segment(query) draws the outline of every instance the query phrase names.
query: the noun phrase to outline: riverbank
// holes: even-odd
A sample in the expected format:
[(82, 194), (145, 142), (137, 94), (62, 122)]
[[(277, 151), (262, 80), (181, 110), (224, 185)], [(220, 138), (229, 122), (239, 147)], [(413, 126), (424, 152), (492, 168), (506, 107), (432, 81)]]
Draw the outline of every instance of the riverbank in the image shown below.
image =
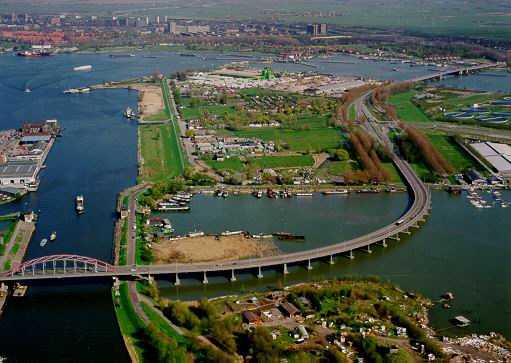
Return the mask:
[[(30, 241), (35, 230), (35, 222), (29, 218), (26, 219), (29, 221), (21, 220), (17, 220), (8, 242), (3, 247), (4, 251), (3, 255), (0, 255), (0, 268), (3, 273), (18, 265), (22, 262), (28, 248)], [(7, 291), (0, 295), (0, 316), (6, 303), (9, 293)]]

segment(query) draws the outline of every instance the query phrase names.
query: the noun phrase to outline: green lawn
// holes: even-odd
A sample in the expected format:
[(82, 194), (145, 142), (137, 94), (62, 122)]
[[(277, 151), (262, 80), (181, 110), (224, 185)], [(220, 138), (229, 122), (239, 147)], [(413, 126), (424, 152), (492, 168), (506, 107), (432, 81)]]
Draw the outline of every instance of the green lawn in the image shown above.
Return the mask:
[(164, 125), (141, 125), (139, 128), (142, 158), (144, 163), (143, 168), (142, 177), (144, 181), (149, 181), (158, 182), (183, 173), (184, 165), (181, 155), (181, 151), (179, 141), (171, 124)]
[(345, 173), (352, 170), (352, 165), (353, 163), (348, 160), (349, 161), (336, 161), (328, 162), (327, 166), (328, 174), (336, 176), (341, 176)]
[(328, 127), (328, 121), (331, 115), (330, 114), (320, 115), (314, 115), (309, 113), (305, 113), (298, 117), (296, 124), (299, 127), (306, 127), (310, 129), (320, 129)]
[(194, 119), (199, 119), (204, 112), (211, 114), (209, 115), (223, 116), (223, 115), (236, 112), (236, 110), (233, 106), (223, 105), (201, 105), (197, 107), (185, 107), (181, 109), (181, 114), (182, 112), (183, 119), (187, 120)]
[(383, 168), (388, 172), (390, 176), (390, 180), (388, 180), (392, 183), (401, 183), (402, 181), (401, 177), (398, 171), (392, 162), (388, 162), (386, 163), (382, 163)]
[(410, 91), (393, 95), (390, 97), (389, 102), (396, 107), (396, 109), (398, 116), (402, 121), (411, 122), (430, 122), (429, 117), (419, 108), (411, 101), (416, 92), (414, 90), (410, 90)]
[(169, 117), (166, 111), (162, 111), (162, 112), (144, 117), (143, 119), (146, 121), (165, 121), (169, 119)]
[(131, 342), (140, 360), (143, 360), (144, 350), (144, 342), (139, 338), (140, 332), (145, 325), (137, 315), (130, 300), (128, 293), (128, 288), (127, 283), (123, 282), (120, 286), (119, 306), (115, 306), (115, 311), (122, 335), (126, 336)]
[(223, 161), (211, 160), (205, 160), (206, 164), (215, 170), (231, 170), (241, 172), (245, 168), (244, 164), (239, 158), (235, 157), (232, 157), (228, 159), (224, 159)]
[(349, 120), (354, 121), (357, 119), (356, 109), (354, 104), (351, 104), (348, 110), (348, 116)]
[(310, 155), (291, 155), (287, 156), (266, 156), (253, 158), (249, 159), (251, 164), (258, 168), (282, 168), (305, 167), (310, 167), (314, 165), (314, 158)]
[(476, 162), (465, 151), (461, 149), (451, 137), (443, 134), (427, 134), (428, 137), (433, 145), (444, 157), (454, 168), (457, 172), (465, 170), (476, 166)]
[(275, 129), (269, 128), (263, 128), (261, 129), (234, 131), (232, 133), (239, 137), (258, 138), (267, 141), (274, 141), (274, 142), (288, 145), (290, 150), (300, 152), (305, 152), (309, 151), (314, 152), (318, 152), (329, 149), (334, 149), (339, 147), (341, 143), (341, 134), (338, 129), (330, 128), (306, 130)]

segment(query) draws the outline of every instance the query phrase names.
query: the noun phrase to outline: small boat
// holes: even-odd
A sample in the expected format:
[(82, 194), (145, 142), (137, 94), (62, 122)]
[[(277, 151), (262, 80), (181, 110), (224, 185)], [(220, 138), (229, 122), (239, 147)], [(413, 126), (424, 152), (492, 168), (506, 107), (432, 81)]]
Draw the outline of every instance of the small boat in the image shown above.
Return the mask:
[(263, 191), (255, 191), (251, 194), (255, 197), (259, 199), (262, 198), (263, 193), (261, 192)]
[(52, 232), (49, 239), (51, 240), (49, 241), (55, 241), (57, 237), (57, 233), (55, 232), (56, 231)]
[(291, 233), (285, 232), (277, 232), (272, 234), (279, 240), (305, 240), (305, 236), (301, 235), (295, 235)]
[(27, 93), (31, 93), (32, 92), (30, 88), (26, 87), (28, 88), (25, 88), (24, 92)]
[(47, 244), (48, 240), (45, 238), (41, 240), (40, 245), (42, 247), (43, 247)]
[(313, 193), (310, 193), (300, 192), (295, 194), (297, 198), (298, 197), (312, 197), (313, 195)]
[(78, 214), (80, 214), (84, 213), (84, 199), (83, 195), (78, 195), (77, 197), (76, 195), (75, 206), (76, 210)]
[(124, 117), (126, 117), (128, 119), (132, 119), (136, 117), (136, 115), (134, 111), (129, 107), (128, 106), (124, 112)]

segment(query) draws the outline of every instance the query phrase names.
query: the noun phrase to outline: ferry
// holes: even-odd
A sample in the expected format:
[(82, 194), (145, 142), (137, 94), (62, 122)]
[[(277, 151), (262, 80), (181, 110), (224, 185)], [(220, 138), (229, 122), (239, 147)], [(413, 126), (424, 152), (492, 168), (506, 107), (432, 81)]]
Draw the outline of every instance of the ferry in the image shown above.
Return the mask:
[(76, 205), (75, 207), (78, 214), (80, 214), (84, 213), (84, 199), (83, 195), (79, 195), (77, 196), (75, 201)]
[(78, 66), (73, 68), (73, 71), (91, 71), (92, 69), (92, 65), (84, 65), (82, 66)]
[(54, 232), (52, 232), (49, 239), (51, 240), (49, 241), (55, 241), (57, 238), (57, 234), (54, 230)]
[(40, 245), (42, 247), (43, 247), (47, 244), (48, 240), (45, 238), (41, 240)]
[(131, 119), (135, 118), (136, 115), (134, 111), (129, 107), (128, 106), (124, 112), (124, 117), (128, 118), (126, 119)]

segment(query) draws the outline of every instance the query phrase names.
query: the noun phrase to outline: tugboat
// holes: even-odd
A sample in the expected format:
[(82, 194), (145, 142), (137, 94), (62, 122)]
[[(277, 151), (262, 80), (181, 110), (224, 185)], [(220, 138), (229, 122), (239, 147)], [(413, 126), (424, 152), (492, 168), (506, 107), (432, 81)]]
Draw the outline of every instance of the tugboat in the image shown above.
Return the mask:
[(124, 117), (128, 118), (126, 119), (131, 119), (135, 118), (136, 115), (134, 111), (129, 107), (128, 106), (124, 112)]
[(51, 240), (49, 241), (55, 241), (57, 237), (57, 233), (55, 232), (56, 231), (52, 232), (49, 239)]
[(80, 214), (84, 213), (84, 199), (83, 195), (78, 195), (76, 198), (76, 207), (75, 207), (78, 214)]

